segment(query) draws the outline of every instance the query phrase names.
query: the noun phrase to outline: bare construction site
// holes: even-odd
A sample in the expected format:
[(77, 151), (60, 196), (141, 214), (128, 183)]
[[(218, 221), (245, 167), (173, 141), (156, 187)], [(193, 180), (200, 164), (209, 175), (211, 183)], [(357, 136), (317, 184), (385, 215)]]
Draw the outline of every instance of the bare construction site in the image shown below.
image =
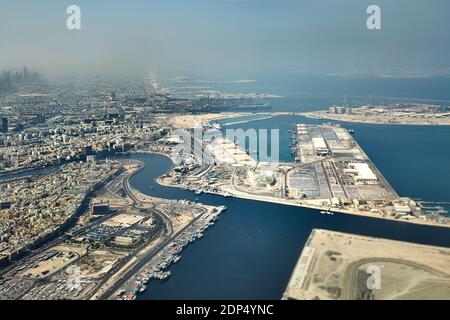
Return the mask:
[(370, 237), (318, 229), (314, 229), (307, 242), (294, 269), (282, 299), (303, 300), (317, 299), (324, 300), (403, 300), (450, 299), (450, 249)]

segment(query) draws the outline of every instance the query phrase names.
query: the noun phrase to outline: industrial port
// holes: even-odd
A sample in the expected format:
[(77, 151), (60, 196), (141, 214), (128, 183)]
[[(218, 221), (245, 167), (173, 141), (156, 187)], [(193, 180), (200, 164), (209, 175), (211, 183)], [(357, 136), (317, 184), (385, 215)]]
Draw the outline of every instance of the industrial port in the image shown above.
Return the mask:
[[(185, 155), (181, 162), (176, 159), (172, 170), (158, 179), (159, 184), (184, 188), (198, 193), (202, 192), (313, 208), (323, 213), (331, 213), (335, 212), (360, 215), (423, 224), (450, 226), (448, 219), (443, 216), (424, 213), (421, 204), (410, 198), (399, 196), (369, 158), (353, 137), (352, 132), (337, 124), (327, 123), (322, 125), (296, 124), (291, 128), (292, 141), (291, 148), (296, 162), (271, 162), (257, 161), (248, 148), (231, 137), (217, 135), (217, 125), (212, 121), (204, 121), (202, 125), (202, 139), (194, 138), (185, 142), (182, 136), (171, 135), (152, 146), (154, 152), (158, 152), (173, 158), (173, 151), (181, 144), (191, 143), (199, 145), (192, 153)], [(185, 124), (187, 116), (182, 116)], [(211, 131), (215, 132), (213, 139)]]
[[(256, 115), (242, 112), (194, 114), (194, 108), (189, 101), (171, 98), (159, 93), (147, 94), (149, 89), (141, 84), (128, 83), (126, 91), (118, 94), (115, 84), (99, 82), (96, 86), (84, 85), (73, 93), (65, 83), (51, 85), (49, 94), (42, 88), (34, 86), (13, 94), (3, 101), (1, 107), (6, 115), (2, 120), (0, 168), (0, 300), (75, 300), (88, 299), (133, 300), (151, 291), (154, 283), (171, 277), (171, 265), (183, 259), (183, 249), (204, 236), (226, 208), (219, 203), (213, 206), (199, 203), (200, 195), (206, 193), (317, 209), (311, 213), (327, 215), (342, 213), (436, 226), (450, 226), (448, 219), (438, 214), (426, 214), (428, 209), (412, 199), (399, 196), (359, 145), (351, 131), (334, 123), (314, 124), (296, 123), (287, 129), (290, 135), (289, 145), (294, 161), (286, 162), (261, 160), (260, 150), (244, 141), (252, 135), (244, 131), (224, 135), (218, 119), (235, 118), (234, 124), (244, 123)], [(132, 187), (129, 180), (144, 168), (143, 162), (130, 159), (134, 153), (159, 153), (173, 160), (173, 166), (156, 180), (159, 184), (193, 191), (199, 197), (194, 200), (169, 200), (148, 196)], [(225, 107), (250, 100), (273, 98), (264, 96), (244, 96), (209, 97), (201, 100), (209, 108), (220, 107), (222, 99), (227, 99)], [(258, 120), (269, 119), (283, 113), (259, 113)], [(193, 146), (193, 151), (176, 153), (183, 145)], [(27, 110), (32, 105), (38, 114), (29, 117)], [(354, 293), (343, 293), (344, 297), (355, 298)], [(174, 113), (181, 104), (187, 109)], [(183, 129), (189, 136), (180, 135), (178, 129)], [(375, 298), (390, 298), (379, 294)]]
[(361, 123), (382, 124), (397, 124), (420, 125), (450, 125), (450, 108), (446, 105), (442, 105), (418, 103), (399, 103), (392, 104), (353, 106), (346, 105), (344, 106), (331, 106), (328, 110), (320, 111), (305, 112), (301, 114), (307, 117), (319, 119), (327, 119), (337, 121), (341, 121)]

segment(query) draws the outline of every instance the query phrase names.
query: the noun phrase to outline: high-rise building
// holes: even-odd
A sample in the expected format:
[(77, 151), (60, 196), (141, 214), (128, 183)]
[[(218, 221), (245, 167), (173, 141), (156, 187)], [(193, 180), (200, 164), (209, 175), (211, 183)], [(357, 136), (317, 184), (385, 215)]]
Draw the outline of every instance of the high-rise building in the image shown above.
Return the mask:
[(30, 78), (28, 70), (26, 66), (23, 69), (23, 80), (25, 81), (29, 81)]
[(1, 132), (3, 133), (7, 133), (8, 131), (8, 119), (5, 117), (3, 117), (1, 123)]
[(351, 107), (337, 106), (332, 106), (330, 107), (328, 112), (332, 114), (351, 114), (352, 112)]
[(36, 114), (36, 123), (39, 124), (45, 123), (45, 115), (43, 114)]
[(20, 132), (24, 130), (24, 124), (19, 122), (15, 124), (14, 131), (16, 132)]

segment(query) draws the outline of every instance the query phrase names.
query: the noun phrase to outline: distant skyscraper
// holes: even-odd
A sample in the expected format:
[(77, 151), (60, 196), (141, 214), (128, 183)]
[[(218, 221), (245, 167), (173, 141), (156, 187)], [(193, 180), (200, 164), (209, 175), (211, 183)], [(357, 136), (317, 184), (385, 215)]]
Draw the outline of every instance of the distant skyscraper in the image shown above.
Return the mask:
[(40, 124), (45, 123), (45, 115), (43, 114), (37, 114), (36, 117), (36, 123)]
[(29, 81), (30, 78), (28, 70), (26, 66), (23, 69), (23, 80), (25, 81)]
[(20, 132), (24, 130), (24, 125), (21, 123), (19, 122), (15, 124), (14, 131), (16, 132)]
[(371, 106), (372, 106), (373, 102), (373, 94), (369, 95), (368, 101), (368, 105)]
[(5, 116), (4, 118), (2, 118), (1, 124), (2, 124), (1, 128), (1, 132), (3, 133), (7, 133), (8, 129), (8, 120)]

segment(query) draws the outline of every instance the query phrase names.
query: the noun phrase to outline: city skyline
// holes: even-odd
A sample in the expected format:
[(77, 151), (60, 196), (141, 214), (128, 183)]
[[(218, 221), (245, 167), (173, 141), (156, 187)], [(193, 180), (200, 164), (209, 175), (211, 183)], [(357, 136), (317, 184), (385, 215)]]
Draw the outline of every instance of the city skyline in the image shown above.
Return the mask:
[[(62, 1), (55, 2), (48, 0), (37, 3), (28, 1), (9, 2), (0, 4), (0, 45), (2, 49), (0, 69), (13, 69), (28, 64), (40, 72), (52, 75), (78, 75), (93, 74), (116, 75), (146, 75), (151, 70), (163, 77), (195, 74), (208, 77), (219, 74), (224, 78), (239, 77), (243, 75), (297, 73), (315, 73), (324, 74), (346, 70), (361, 72), (396, 68), (402, 70), (418, 69), (427, 70), (450, 67), (446, 54), (450, 48), (449, 23), (445, 14), (450, 8), (448, 1), (432, 0), (433, 4), (417, 1), (412, 6), (410, 1), (403, 0), (394, 2), (384, 0), (308, 1), (240, 0), (236, 1), (216, 0), (204, 0), (187, 3), (183, 1), (134, 1), (129, 4), (113, 1), (95, 3), (82, 0), (76, 2)], [(81, 30), (67, 30), (66, 25), (66, 8), (73, 3), (81, 8)], [(381, 9), (382, 30), (367, 30), (366, 23), (368, 5), (377, 4)]]
[[(151, 312), (162, 311), (169, 315), (211, 318), (271, 316), (281, 320), (288, 309), (304, 311), (305, 300), (450, 300), (450, 59), (449, 0), (195, 0), (73, 1), (63, 0), (21, 0), (0, 2), (0, 300), (147, 300), (144, 305)], [(346, 302), (329, 309), (335, 314)]]

